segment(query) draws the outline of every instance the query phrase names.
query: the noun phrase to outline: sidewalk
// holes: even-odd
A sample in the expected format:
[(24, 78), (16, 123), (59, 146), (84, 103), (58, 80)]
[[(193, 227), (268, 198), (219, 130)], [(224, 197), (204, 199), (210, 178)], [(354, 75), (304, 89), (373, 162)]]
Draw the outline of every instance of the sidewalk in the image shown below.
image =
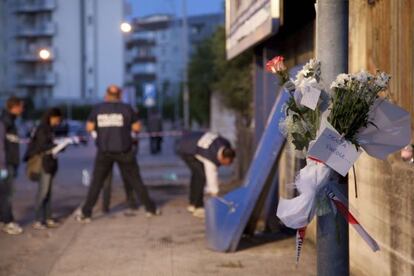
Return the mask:
[[(72, 218), (68, 218), (60, 229), (40, 232), (30, 229), (21, 237), (0, 236), (1, 248), (9, 248), (13, 246), (23, 246), (27, 249), (18, 256), (14, 256), (16, 262), (8, 267), (0, 265), (1, 275), (107, 275), (258, 275), (314, 275), (315, 260), (312, 245), (305, 245), (299, 270), (295, 268), (294, 239), (290, 238), (262, 244), (265, 239), (256, 238), (242, 244), (244, 249), (232, 254), (217, 253), (206, 249), (204, 238), (204, 228), (203, 221), (192, 217), (185, 211), (185, 190), (174, 188), (164, 193), (164, 201), (169, 196), (174, 197), (163, 206), (163, 216), (147, 219), (142, 210), (137, 217), (125, 217), (122, 212), (115, 212), (112, 216), (105, 217), (98, 215), (91, 224), (83, 225), (76, 223)], [(122, 190), (117, 190), (118, 197), (123, 198)], [(4, 263), (3, 251), (0, 263)], [(152, 190), (153, 195), (161, 192)]]
[[(62, 170), (57, 179), (57, 184), (54, 190), (54, 213), (63, 223), (61, 227), (53, 230), (37, 231), (31, 228), (34, 191), (36, 187), (36, 183), (19, 182), (16, 197), (16, 218), (25, 224), (25, 234), (15, 237), (0, 233), (0, 276), (23, 275), (35, 276), (39, 275), (86, 275), (136, 275), (140, 276), (175, 275), (183, 276), (190, 275), (256, 275), (316, 275), (314, 247), (310, 243), (305, 243), (299, 268), (295, 269), (295, 242), (293, 238), (281, 237), (277, 240), (266, 237), (258, 237), (243, 241), (238, 252), (229, 254), (213, 252), (207, 249), (204, 236), (204, 221), (191, 216), (186, 210), (187, 187), (183, 183), (150, 185), (150, 194), (162, 208), (164, 214), (160, 217), (146, 218), (142, 208), (136, 217), (126, 217), (123, 213), (125, 196), (121, 183), (116, 183), (113, 193), (112, 212), (108, 217), (100, 214), (100, 206), (98, 202), (93, 222), (85, 225), (76, 223), (70, 215), (84, 198), (87, 189), (80, 184), (80, 169), (89, 166), (94, 157), (85, 149), (79, 148), (68, 152), (62, 161)], [(144, 158), (140, 161), (144, 176), (152, 166), (151, 175), (163, 175), (164, 166), (171, 168), (170, 164), (183, 171), (183, 178), (187, 172), (173, 156), (147, 157), (143, 151)], [(166, 163), (160, 160), (172, 160)]]

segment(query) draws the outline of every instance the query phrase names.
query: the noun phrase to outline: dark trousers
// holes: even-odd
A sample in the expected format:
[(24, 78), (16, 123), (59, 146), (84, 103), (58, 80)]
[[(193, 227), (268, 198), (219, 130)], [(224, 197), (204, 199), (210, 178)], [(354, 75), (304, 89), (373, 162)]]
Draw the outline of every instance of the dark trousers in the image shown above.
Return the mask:
[(161, 152), (162, 137), (156, 136), (152, 137), (150, 137), (150, 150), (151, 154), (157, 154)]
[(13, 183), (16, 176), (16, 168), (13, 166), (8, 166), (7, 168), (8, 174), (7, 178), (2, 180), (0, 180), (0, 221), (6, 224), (14, 221), (14, 218), (12, 210), (12, 201), (14, 190), (14, 185)]
[(42, 170), (40, 176), (38, 184), (38, 190), (36, 198), (35, 217), (36, 221), (41, 222), (46, 222), (46, 220), (51, 219), (51, 197), (52, 195), (53, 175), (47, 173)]
[[(103, 211), (108, 212), (110, 208), (111, 195), (112, 185), (113, 174), (113, 170), (111, 169), (108, 176), (105, 181), (104, 184), (103, 188), (102, 201), (103, 205), (102, 207)], [(126, 195), (128, 206), (131, 209), (136, 209), (138, 208), (137, 203), (137, 199), (134, 192), (133, 187), (131, 187), (126, 179), (123, 179), (124, 188)]]
[(190, 189), (189, 196), (189, 203), (197, 208), (203, 207), (204, 205), (203, 199), (204, 193), (204, 189), (206, 181), (205, 172), (203, 163), (198, 160), (192, 155), (181, 155), (181, 157), (191, 171)]
[(92, 210), (98, 198), (105, 181), (109, 174), (112, 168), (114, 163), (117, 163), (121, 173), (122, 179), (127, 182), (127, 185), (131, 186), (138, 196), (141, 202), (145, 207), (148, 212), (155, 212), (155, 205), (150, 198), (146, 187), (144, 186), (136, 159), (134, 150), (126, 153), (110, 153), (98, 152), (95, 161), (92, 183), (88, 191), (87, 197), (82, 209), (83, 214), (87, 217), (92, 216)]

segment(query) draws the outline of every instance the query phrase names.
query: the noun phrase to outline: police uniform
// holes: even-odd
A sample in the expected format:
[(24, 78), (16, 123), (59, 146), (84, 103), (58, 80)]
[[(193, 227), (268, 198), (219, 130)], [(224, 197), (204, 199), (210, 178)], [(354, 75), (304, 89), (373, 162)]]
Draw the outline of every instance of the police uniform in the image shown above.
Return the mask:
[(147, 212), (155, 213), (156, 209), (155, 205), (148, 195), (148, 192), (142, 181), (133, 146), (133, 140), (131, 136), (131, 126), (138, 121), (138, 116), (129, 105), (119, 102), (105, 102), (95, 106), (87, 120), (94, 123), (97, 134), (97, 156), (96, 156), (92, 182), (90, 186), (85, 204), (83, 205), (82, 212), (85, 217), (90, 217), (94, 206), (99, 196), (99, 194), (105, 180), (112, 169), (114, 163), (118, 164), (121, 174), (123, 180), (136, 191)]
[(191, 170), (191, 177), (189, 199), (189, 203), (195, 207), (198, 208), (203, 206), (203, 197), (204, 191), (213, 194), (217, 194), (219, 189), (218, 176), (218, 168), (221, 164), (218, 158), (220, 151), (224, 148), (231, 148), (230, 142), (224, 138), (214, 133), (210, 132), (205, 133), (199, 132), (195, 132), (183, 136), (181, 140), (179, 140), (176, 146), (176, 151)]

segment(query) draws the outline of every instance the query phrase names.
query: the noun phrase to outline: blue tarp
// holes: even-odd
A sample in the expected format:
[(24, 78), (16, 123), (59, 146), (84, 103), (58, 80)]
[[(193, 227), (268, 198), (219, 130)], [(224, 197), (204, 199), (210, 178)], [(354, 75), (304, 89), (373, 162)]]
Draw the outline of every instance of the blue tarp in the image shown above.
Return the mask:
[(243, 186), (227, 194), (223, 197), (214, 197), (207, 200), (205, 205), (206, 211), (206, 236), (209, 248), (216, 251), (225, 252), (233, 252), (236, 250), (242, 235), (264, 188), (267, 180), (284, 144), (285, 138), (279, 130), (279, 122), (284, 116), (283, 107), (290, 95), (283, 90), (273, 107), (267, 123), (265, 131), (262, 136), (248, 172)]

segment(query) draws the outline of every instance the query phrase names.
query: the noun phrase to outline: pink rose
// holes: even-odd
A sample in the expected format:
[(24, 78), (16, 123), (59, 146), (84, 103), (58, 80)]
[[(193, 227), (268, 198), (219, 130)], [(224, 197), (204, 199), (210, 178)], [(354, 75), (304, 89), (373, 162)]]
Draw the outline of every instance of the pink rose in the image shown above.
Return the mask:
[(281, 81), (281, 86), (289, 80), (289, 76), (287, 70), (287, 68), (284, 63), (284, 57), (282, 56), (276, 56), (271, 60), (266, 63), (266, 71), (270, 72), (279, 76)]
[(266, 70), (269, 72), (274, 73), (279, 73), (283, 72), (287, 70), (287, 68), (284, 63), (284, 57), (282, 56), (277, 56), (271, 60), (267, 62), (266, 66)]

